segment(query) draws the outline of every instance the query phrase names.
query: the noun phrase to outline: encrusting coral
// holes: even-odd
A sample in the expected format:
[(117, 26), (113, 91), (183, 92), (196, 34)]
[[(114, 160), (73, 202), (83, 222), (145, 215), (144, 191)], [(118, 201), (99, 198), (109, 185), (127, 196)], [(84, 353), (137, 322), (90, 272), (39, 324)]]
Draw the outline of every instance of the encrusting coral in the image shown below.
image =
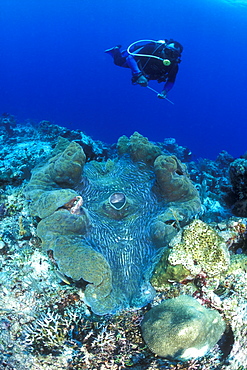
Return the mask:
[[(185, 224), (200, 211), (199, 195), (190, 180), (185, 168), (175, 156), (165, 158), (158, 147), (136, 132), (129, 140), (129, 145), (125, 145), (128, 154), (115, 161), (100, 162), (92, 161), (85, 165), (85, 155), (80, 145), (74, 142), (70, 143), (64, 148), (64, 140), (62, 150), (55, 148), (56, 155), (45, 165), (35, 170), (31, 179), (25, 190), (26, 197), (30, 202), (31, 215), (37, 215), (42, 219), (39, 223), (37, 231), (42, 241), (43, 250), (51, 250), (61, 272), (75, 280), (83, 279), (87, 284), (85, 291), (85, 302), (99, 315), (109, 313), (125, 307), (141, 307), (149, 302), (154, 296), (154, 290), (149, 282), (154, 264), (159, 255), (159, 248), (165, 246), (181, 225)], [(173, 163), (173, 167), (163, 166), (159, 171), (157, 161)], [(171, 198), (173, 190), (177, 194)], [(120, 154), (125, 154), (123, 148)], [(166, 191), (169, 196), (165, 198)]]
[(184, 228), (181, 243), (177, 243), (175, 239), (172, 244), (172, 250), (167, 260), (173, 265), (181, 263), (184, 267), (190, 271), (192, 275), (196, 275), (202, 272), (206, 273), (210, 277), (219, 275), (226, 272), (230, 263), (230, 256), (224, 240), (212, 227), (199, 220), (194, 220), (192, 223)]
[(224, 240), (213, 228), (200, 220), (194, 220), (192, 223), (184, 227), (183, 231), (179, 232), (170, 243), (170, 249), (165, 251), (163, 256), (155, 267), (152, 279), (152, 283), (157, 287), (170, 280), (181, 281), (188, 277), (191, 279), (202, 273), (209, 277), (218, 277), (223, 274), (225, 274), (230, 264), (230, 255)]

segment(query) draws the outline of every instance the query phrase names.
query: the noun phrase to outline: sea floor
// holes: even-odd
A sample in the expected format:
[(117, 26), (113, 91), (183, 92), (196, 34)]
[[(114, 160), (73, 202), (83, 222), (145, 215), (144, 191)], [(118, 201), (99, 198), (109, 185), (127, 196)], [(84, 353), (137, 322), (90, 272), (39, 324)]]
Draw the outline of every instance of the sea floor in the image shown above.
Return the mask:
[[(71, 283), (58, 273), (52, 257), (41, 251), (41, 242), (36, 233), (36, 227), (39, 220), (29, 215), (28, 204), (23, 195), (23, 190), (30, 178), (31, 170), (50, 154), (59, 135), (72, 139), (81, 140), (89, 158), (96, 159), (114, 155), (114, 147), (93, 140), (80, 132), (71, 132), (67, 129), (43, 121), (37, 125), (30, 122), (17, 124), (11, 116), (2, 118), (0, 137), (1, 144), (0, 155), (1, 159), (0, 172), (0, 352), (0, 370), (52, 370), (87, 369), (91, 370), (122, 369), (146, 370), (161, 369), (184, 370), (243, 370), (247, 369), (247, 263), (237, 263), (214, 285), (214, 289), (206, 286), (200, 289), (191, 282), (187, 283), (172, 282), (158, 290), (154, 301), (146, 307), (121, 311), (114, 315), (97, 316), (83, 303), (83, 286)], [(152, 306), (168, 298), (176, 297), (181, 294), (194, 295), (204, 304), (219, 311), (226, 321), (227, 329), (222, 339), (207, 355), (202, 358), (182, 363), (158, 357), (149, 350), (142, 339), (140, 325), (144, 314)], [(246, 227), (247, 218), (233, 215), (218, 191), (214, 192), (215, 186), (212, 173), (218, 170), (218, 176), (230, 187), (226, 168), (232, 160), (227, 153), (221, 154), (221, 160), (211, 161), (204, 159), (194, 161), (185, 157), (187, 152), (170, 139), (162, 146), (186, 160), (191, 177), (200, 191), (204, 210), (201, 218), (212, 225), (229, 241), (231, 234), (233, 239), (229, 245), (232, 255), (245, 255), (247, 251), (246, 233), (241, 229), (238, 234), (239, 226)]]

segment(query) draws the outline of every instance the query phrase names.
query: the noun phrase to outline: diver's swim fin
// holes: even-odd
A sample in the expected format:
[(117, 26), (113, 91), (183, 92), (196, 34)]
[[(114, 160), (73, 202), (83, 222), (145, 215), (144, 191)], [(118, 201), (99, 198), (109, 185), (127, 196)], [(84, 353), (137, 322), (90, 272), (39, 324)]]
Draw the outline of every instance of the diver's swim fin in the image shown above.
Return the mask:
[(113, 56), (115, 52), (121, 48), (122, 46), (123, 45), (118, 45), (109, 49), (106, 49), (104, 52)]

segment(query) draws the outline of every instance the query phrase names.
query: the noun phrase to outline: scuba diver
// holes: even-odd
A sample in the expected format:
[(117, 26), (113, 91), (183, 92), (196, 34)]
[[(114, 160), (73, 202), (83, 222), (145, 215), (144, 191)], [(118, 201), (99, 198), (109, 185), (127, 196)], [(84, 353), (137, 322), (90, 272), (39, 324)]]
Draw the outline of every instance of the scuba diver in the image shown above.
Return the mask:
[[(147, 88), (149, 80), (156, 80), (159, 82), (165, 82), (164, 87), (161, 93), (158, 93), (157, 97), (163, 99), (167, 99), (166, 96), (173, 86), (175, 81), (178, 70), (178, 65), (181, 61), (180, 57), (184, 47), (178, 42), (171, 39), (166, 41), (166, 39), (157, 41), (151, 40), (141, 40), (133, 43), (125, 50), (121, 52), (121, 45), (118, 45), (112, 48), (105, 50), (106, 53), (112, 56), (115, 64), (119, 66), (132, 69), (132, 78), (131, 80), (133, 84), (138, 84)], [(149, 87), (151, 90), (155, 91)]]

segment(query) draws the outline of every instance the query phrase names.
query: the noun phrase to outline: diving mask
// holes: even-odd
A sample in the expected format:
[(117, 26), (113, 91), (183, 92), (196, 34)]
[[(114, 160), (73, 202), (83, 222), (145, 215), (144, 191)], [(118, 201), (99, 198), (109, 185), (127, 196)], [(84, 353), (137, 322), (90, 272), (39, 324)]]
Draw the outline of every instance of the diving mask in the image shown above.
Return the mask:
[(165, 53), (167, 58), (171, 60), (174, 60), (180, 57), (180, 52), (176, 49), (172, 47), (167, 46), (165, 49)]

